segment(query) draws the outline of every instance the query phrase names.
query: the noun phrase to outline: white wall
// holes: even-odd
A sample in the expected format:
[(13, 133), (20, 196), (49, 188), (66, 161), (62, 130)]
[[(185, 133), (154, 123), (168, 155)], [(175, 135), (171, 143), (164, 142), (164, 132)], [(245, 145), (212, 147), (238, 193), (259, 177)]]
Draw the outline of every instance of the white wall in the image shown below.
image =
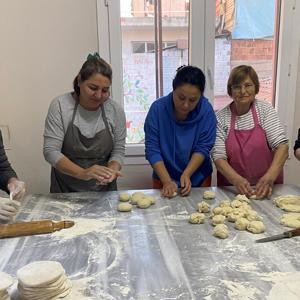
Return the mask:
[(11, 149), (7, 150), (7, 154), (19, 177), (26, 181), (30, 193), (45, 193), (49, 191), (50, 166), (43, 159), (42, 148), (44, 121), (50, 101), (56, 96), (71, 90), (73, 80), (80, 68), (88, 53), (97, 51), (97, 33), (96, 0), (1, 0), (0, 6), (0, 125), (9, 126)]

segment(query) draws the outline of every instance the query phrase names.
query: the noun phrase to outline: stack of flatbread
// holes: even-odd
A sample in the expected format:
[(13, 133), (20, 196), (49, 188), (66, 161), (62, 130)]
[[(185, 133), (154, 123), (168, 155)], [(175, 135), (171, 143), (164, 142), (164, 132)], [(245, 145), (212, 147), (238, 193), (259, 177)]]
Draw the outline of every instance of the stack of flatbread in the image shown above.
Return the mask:
[(10, 275), (3, 272), (0, 272), (0, 300), (10, 300), (10, 297), (7, 291), (8, 288), (13, 284), (13, 280), (11, 276)]
[(21, 299), (27, 300), (49, 300), (53, 299), (62, 298), (66, 296), (70, 293), (72, 285), (70, 280), (67, 277), (64, 269), (60, 263), (55, 261), (35, 261), (25, 266), (18, 270), (17, 274), (18, 282), (18, 289)]

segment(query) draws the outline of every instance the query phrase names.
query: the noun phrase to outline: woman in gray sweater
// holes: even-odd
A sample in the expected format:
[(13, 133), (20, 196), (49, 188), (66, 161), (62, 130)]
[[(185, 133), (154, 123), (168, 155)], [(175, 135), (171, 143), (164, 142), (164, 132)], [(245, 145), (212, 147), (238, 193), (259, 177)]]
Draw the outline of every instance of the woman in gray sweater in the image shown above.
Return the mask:
[(117, 190), (116, 179), (122, 175), (120, 171), (125, 153), (126, 125), (124, 110), (110, 98), (110, 88), (112, 80), (112, 68), (96, 52), (94, 56), (90, 54), (73, 82), (74, 91), (55, 98), (50, 105), (45, 123), (43, 152), (45, 159), (52, 165), (50, 192), (72, 192)]

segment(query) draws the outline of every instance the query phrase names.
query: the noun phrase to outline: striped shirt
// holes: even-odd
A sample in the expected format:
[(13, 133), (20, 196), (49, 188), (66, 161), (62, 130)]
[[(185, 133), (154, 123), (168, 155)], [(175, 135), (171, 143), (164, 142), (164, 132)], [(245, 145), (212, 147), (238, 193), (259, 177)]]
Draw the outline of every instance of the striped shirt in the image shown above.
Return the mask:
[[(285, 133), (282, 125), (280, 121), (277, 113), (270, 103), (263, 101), (259, 100), (255, 100), (254, 104), (257, 114), (259, 123), (264, 130), (266, 134), (267, 141), (269, 146), (273, 151), (281, 144), (287, 144), (288, 140)], [(212, 151), (212, 160), (223, 159), (227, 160), (227, 156), (225, 146), (225, 140), (227, 139), (229, 132), (231, 120), (231, 115), (230, 104), (221, 110), (217, 112), (217, 133), (215, 145)], [(235, 129), (240, 130), (248, 130), (254, 128), (254, 122), (252, 114), (251, 109), (245, 114), (237, 117), (236, 116)]]

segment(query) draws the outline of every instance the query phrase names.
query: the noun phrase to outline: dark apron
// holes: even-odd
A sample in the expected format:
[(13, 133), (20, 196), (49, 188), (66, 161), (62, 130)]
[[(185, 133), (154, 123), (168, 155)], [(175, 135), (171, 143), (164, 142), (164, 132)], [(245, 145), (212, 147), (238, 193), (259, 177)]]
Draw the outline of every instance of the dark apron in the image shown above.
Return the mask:
[[(106, 128), (99, 132), (92, 138), (87, 138), (83, 136), (78, 128), (74, 124), (74, 119), (78, 106), (78, 102), (77, 100), (74, 110), (71, 122), (68, 126), (64, 139), (62, 147), (62, 153), (74, 163), (85, 169), (95, 165), (107, 166), (113, 147), (113, 140), (109, 129), (107, 120), (103, 106), (101, 108), (102, 117)], [(97, 185), (95, 179), (84, 181), (62, 173), (55, 168), (52, 167), (51, 172), (51, 181), (50, 192), (53, 193), (79, 192), (90, 191), (108, 191), (117, 190), (116, 180), (107, 185)]]

